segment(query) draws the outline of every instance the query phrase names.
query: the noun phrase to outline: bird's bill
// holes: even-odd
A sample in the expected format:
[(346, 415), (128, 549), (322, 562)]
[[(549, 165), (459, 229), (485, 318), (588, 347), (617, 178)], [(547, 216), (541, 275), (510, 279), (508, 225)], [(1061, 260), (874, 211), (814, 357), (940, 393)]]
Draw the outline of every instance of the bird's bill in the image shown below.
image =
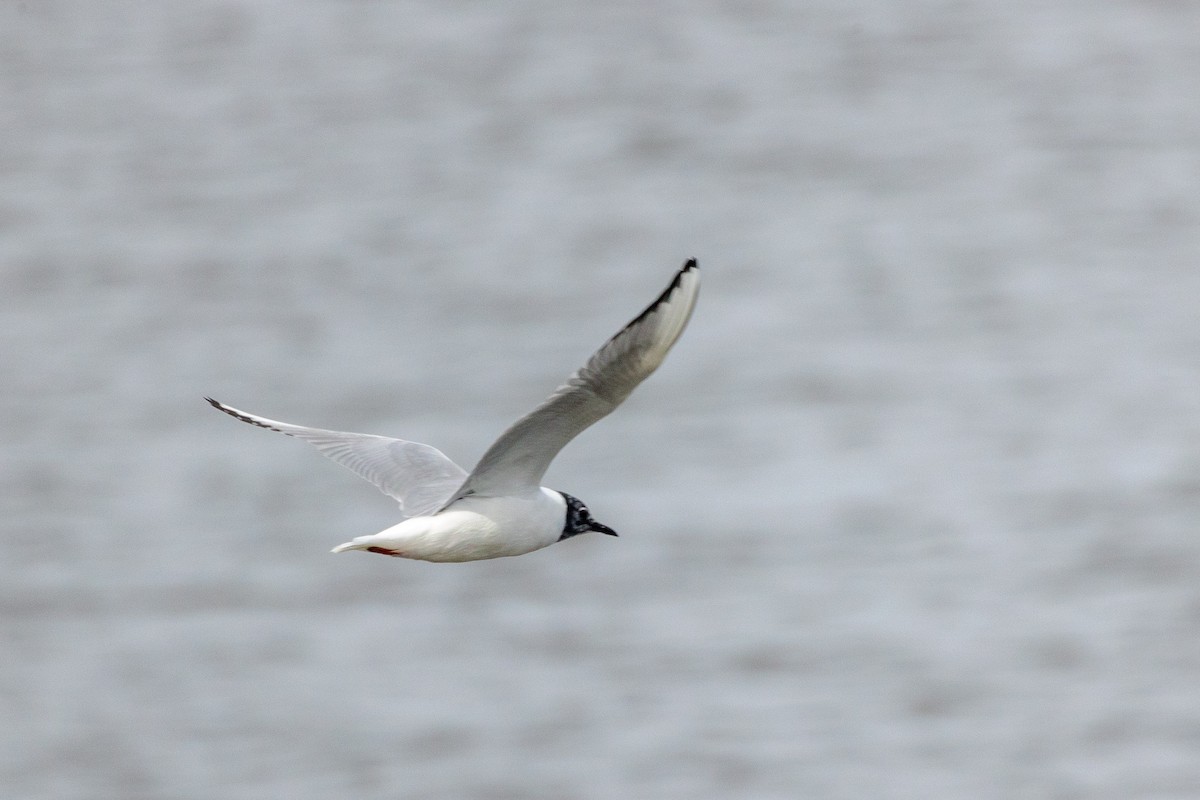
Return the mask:
[(591, 531), (598, 532), (615, 537), (618, 536), (617, 532), (607, 526), (597, 522), (593, 521), (589, 523)]

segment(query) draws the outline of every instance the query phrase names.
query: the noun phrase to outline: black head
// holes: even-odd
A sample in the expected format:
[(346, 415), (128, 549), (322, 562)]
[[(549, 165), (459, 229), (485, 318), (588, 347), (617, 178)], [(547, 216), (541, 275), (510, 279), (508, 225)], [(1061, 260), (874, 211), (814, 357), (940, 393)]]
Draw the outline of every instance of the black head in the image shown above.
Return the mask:
[(559, 540), (560, 541), (582, 533), (591, 532), (598, 532), (613, 536), (618, 535), (614, 530), (596, 521), (592, 518), (588, 509), (580, 500), (564, 492), (560, 492), (566, 502), (567, 506), (564, 528)]

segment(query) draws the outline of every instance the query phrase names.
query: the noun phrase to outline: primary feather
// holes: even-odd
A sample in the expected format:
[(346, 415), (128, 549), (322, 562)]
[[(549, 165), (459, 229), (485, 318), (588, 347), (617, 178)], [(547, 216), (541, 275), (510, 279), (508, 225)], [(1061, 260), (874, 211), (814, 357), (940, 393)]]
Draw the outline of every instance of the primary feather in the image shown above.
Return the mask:
[(323, 455), (377, 486), (382, 492), (398, 501), (405, 517), (414, 517), (433, 513), (440, 508), (463, 482), (467, 472), (434, 447), (420, 443), (368, 434), (335, 431), (299, 426), (254, 415), (226, 405), (211, 398), (204, 398), (214, 407), (242, 421), (306, 441), (314, 446)]
[(585, 364), (539, 406), (510, 426), (485, 453), (462, 486), (446, 503), (470, 495), (495, 496), (520, 493), (538, 486), (549, 465), (561, 449), (581, 432), (610, 413), (661, 364), (667, 353), (682, 333), (692, 313), (699, 291), (699, 276), (697, 262), (691, 258), (679, 271), (657, 299), (595, 352)]

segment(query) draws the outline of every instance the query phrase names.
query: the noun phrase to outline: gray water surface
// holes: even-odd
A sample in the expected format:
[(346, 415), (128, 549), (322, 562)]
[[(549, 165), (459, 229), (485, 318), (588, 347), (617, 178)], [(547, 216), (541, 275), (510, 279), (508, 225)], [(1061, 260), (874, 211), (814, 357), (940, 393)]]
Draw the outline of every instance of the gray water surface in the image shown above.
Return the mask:
[[(0, 4), (0, 695), (0, 796), (30, 800), (336, 798), (1190, 798), (1200, 796), (1200, 231), (1200, 5), (1156, 2), (509, 3), (201, 2), (159, 4), (35, 2)], [(567, 448), (547, 476), (623, 535), (582, 537), (518, 559), (442, 566), (327, 550), (395, 522), (392, 501), (302, 445), (212, 412), (202, 394), (281, 420), (430, 441), (465, 466), (652, 297), (687, 256), (700, 258), (705, 284), (693, 324), (663, 368), (620, 410)]]

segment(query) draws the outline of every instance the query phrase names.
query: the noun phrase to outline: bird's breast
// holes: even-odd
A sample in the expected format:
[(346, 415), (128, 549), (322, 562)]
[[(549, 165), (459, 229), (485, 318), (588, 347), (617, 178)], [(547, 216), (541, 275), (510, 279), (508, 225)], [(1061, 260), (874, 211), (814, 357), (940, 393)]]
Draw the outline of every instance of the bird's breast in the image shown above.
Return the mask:
[(542, 489), (525, 495), (501, 497), (469, 497), (458, 501), (444, 511), (429, 517), (411, 519), (394, 528), (397, 534), (403, 533), (405, 541), (400, 549), (408, 556), (433, 561), (466, 561), (519, 555), (548, 546), (558, 540), (564, 523), (566, 506), (560, 494), (551, 490)]

